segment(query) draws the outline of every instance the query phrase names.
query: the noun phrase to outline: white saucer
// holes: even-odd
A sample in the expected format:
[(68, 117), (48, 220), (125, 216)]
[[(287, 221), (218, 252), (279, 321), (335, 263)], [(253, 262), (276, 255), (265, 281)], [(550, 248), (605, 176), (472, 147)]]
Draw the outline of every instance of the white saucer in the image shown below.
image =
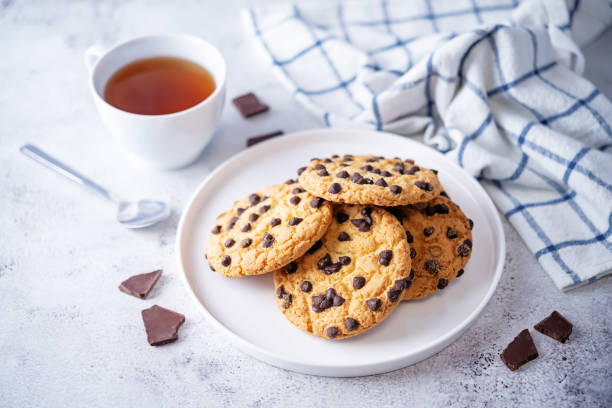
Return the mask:
[[(183, 213), (177, 230), (177, 252), (179, 264), (187, 288), (210, 323), (234, 345), (250, 355), (275, 366), (304, 373), (327, 376), (360, 376), (392, 371), (415, 363), (431, 356), (458, 339), (480, 314), (493, 294), (502, 273), (505, 251), (505, 240), (498, 212), (481, 186), (463, 170), (429, 147), (404, 137), (374, 131), (318, 129), (300, 132), (261, 143), (231, 158), (209, 175), (196, 190)], [(206, 240), (217, 216), (231, 206), (234, 201), (267, 185), (281, 183), (290, 178), (296, 178), (296, 169), (306, 164), (311, 157), (325, 157), (344, 153), (381, 155), (389, 157), (415, 158), (418, 164), (439, 170), (439, 177), (446, 191), (474, 222), (472, 256), (463, 276), (452, 282), (447, 288), (424, 300), (403, 303), (382, 323), (364, 334), (341, 341), (329, 341), (308, 334), (290, 324), (277, 308), (273, 295), (272, 275), (266, 275), (232, 280), (210, 270), (204, 258)]]

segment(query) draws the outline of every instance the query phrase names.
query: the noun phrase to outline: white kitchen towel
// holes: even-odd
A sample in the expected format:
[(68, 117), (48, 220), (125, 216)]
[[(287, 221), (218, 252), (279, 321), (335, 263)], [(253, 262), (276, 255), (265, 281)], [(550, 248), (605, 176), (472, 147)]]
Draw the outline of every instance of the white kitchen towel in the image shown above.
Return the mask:
[(384, 130), (406, 135), (424, 134), (424, 142), (443, 152), (479, 180), (560, 289), (571, 289), (612, 272), (612, 103), (581, 75), (585, 63), (580, 48), (600, 34), (612, 21), (610, 1), (550, 0), (515, 1), (511, 0), (375, 0), (356, 1), (279, 4), (245, 10), (244, 21), (276, 73), (298, 100), (330, 126), (355, 126)]

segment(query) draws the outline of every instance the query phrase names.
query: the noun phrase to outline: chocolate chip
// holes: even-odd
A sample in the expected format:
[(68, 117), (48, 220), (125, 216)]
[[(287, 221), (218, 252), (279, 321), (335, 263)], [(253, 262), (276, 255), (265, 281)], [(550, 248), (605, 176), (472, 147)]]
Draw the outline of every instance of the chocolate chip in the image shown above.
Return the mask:
[(350, 222), (362, 232), (368, 232), (370, 229), (370, 224), (364, 219), (355, 219)]
[(239, 217), (243, 212), (244, 214), (245, 208), (237, 208), (236, 212)]
[(427, 182), (419, 180), (415, 180), (413, 184), (422, 190), (429, 192), (433, 191), (434, 188), (433, 185)]
[(218, 234), (222, 231), (222, 227), (220, 225), (216, 225), (212, 230), (211, 233), (214, 234)]
[(292, 179), (288, 179), (284, 184), (289, 185), (296, 183), (296, 180)]
[(317, 261), (317, 267), (319, 270), (323, 270), (324, 268), (332, 263), (331, 261), (331, 257), (329, 253), (326, 253), (324, 256)]
[(335, 263), (332, 263), (324, 267), (324, 273), (328, 275), (338, 272), (341, 268), (342, 266), (343, 265), (339, 262)]
[(214, 272), (216, 271), (210, 264), (208, 265), (210, 269)]
[(264, 214), (268, 211), (270, 210), (271, 206), (269, 205), (265, 205), (261, 207), (260, 208), (259, 210), (260, 214)]
[(230, 265), (231, 263), (231, 257), (229, 256), (224, 256), (221, 260), (221, 264), (226, 267)]
[(413, 175), (421, 169), (417, 166), (414, 166), (409, 169), (404, 171), (404, 174), (409, 175)]
[(333, 303), (333, 300), (325, 298), (319, 305), (319, 308), (323, 310), (327, 309), (331, 307)]
[(251, 194), (249, 197), (249, 201), (252, 207), (258, 204), (261, 200), (260, 196), (256, 194)]
[(308, 168), (306, 166), (298, 168), (297, 172), (298, 176), (299, 176)]
[(312, 283), (309, 281), (303, 281), (301, 285), (300, 286), (301, 291), (306, 293), (311, 291), (312, 289)]
[(464, 244), (470, 248), (471, 250), (472, 246), (472, 241), (470, 239), (466, 239), (464, 242)]
[(284, 293), (282, 296), (282, 300), (281, 305), (283, 309), (287, 309), (291, 306), (292, 302), (292, 295), (289, 293)]
[(293, 205), (297, 205), (301, 200), (301, 198), (299, 196), (295, 195), (289, 199), (289, 202)]
[(429, 169), (436, 175), (438, 175), (439, 171), (435, 169)]
[(341, 306), (345, 301), (346, 300), (342, 297), (338, 295), (333, 298), (333, 306), (336, 307)]
[(287, 293), (286, 292), (283, 285), (280, 285), (276, 290), (276, 294), (279, 299), (282, 298), (283, 295)]
[(289, 221), (288, 224), (291, 226), (295, 226), (302, 222), (303, 220), (303, 218), (296, 217), (292, 217)]
[(314, 295), (316, 296), (312, 296), (312, 302), (313, 306), (318, 306), (325, 300), (325, 296), (323, 295)]
[(317, 240), (313, 245), (307, 252), (308, 254), (312, 254), (322, 247), (322, 243), (323, 244), (321, 240)]
[(573, 329), (573, 325), (562, 315), (558, 311), (553, 311), (549, 316), (535, 325), (534, 328), (538, 331), (564, 344), (569, 337)]
[(474, 224), (473, 220), (468, 218), (469, 228), (471, 231), (473, 228)]
[(410, 273), (407, 279), (411, 280), (412, 281), (414, 277), (414, 270), (412, 269), (411, 268)]
[(427, 206), (424, 210), (425, 215), (428, 216), (432, 216), (436, 214), (436, 210), (435, 207), (431, 206)]
[(228, 248), (232, 247), (235, 243), (235, 240), (230, 238), (226, 240), (224, 244), (225, 247)]
[(359, 212), (366, 217), (369, 217), (371, 215), (372, 209), (371, 207), (366, 207)]
[(425, 270), (432, 275), (436, 275), (440, 272), (441, 268), (441, 263), (437, 260), (431, 259), (429, 259), (425, 261), (424, 266)]
[(236, 217), (232, 217), (234, 218), (231, 218), (230, 222), (227, 226), (226, 228), (229, 230), (233, 228), (238, 220), (240, 218)]
[(388, 266), (392, 258), (392, 251), (390, 250), (384, 250), (379, 253), (379, 256), (378, 261), (381, 265)]
[(396, 302), (399, 298), (402, 292), (401, 290), (393, 289), (392, 289), (388, 291), (387, 294), (388, 299), (392, 302)]
[(247, 232), (251, 230), (252, 228), (251, 224), (249, 223), (245, 224), (241, 230), (243, 232)]
[(374, 168), (370, 165), (368, 164), (363, 166), (362, 165), (361, 169), (366, 171), (370, 171)]
[(369, 184), (373, 184), (373, 180), (370, 178), (363, 178), (357, 183), (361, 185)]
[(351, 262), (351, 258), (348, 256), (340, 256), (338, 259), (341, 264), (344, 265), (349, 265)]
[(328, 174), (327, 170), (323, 169), (318, 172), (318, 175), (321, 177), (325, 177), (329, 176), (329, 172)]
[(387, 187), (388, 185), (385, 180), (381, 178), (382, 179), (378, 179), (375, 183), (375, 185), (383, 187)]
[(285, 266), (285, 272), (288, 274), (292, 274), (296, 272), (298, 267), (297, 268), (297, 264), (294, 262), (290, 262), (289, 264)]
[(470, 248), (467, 245), (463, 244), (457, 248), (457, 252), (459, 256), (464, 257), (465, 257), (469, 256), (470, 252)]
[(345, 170), (342, 170), (336, 174), (336, 177), (341, 178), (347, 178), (349, 177), (349, 173)]
[(277, 226), (281, 224), (281, 219), (279, 218), (275, 218), (271, 220), (270, 225), (273, 227)]
[(335, 154), (330, 157), (334, 159), (339, 158), (339, 155), (338, 154)]
[(388, 177), (392, 176), (392, 173), (388, 172), (390, 171), (385, 170), (381, 172), (381, 176), (386, 177)]
[(350, 240), (350, 238), (349, 234), (343, 231), (338, 236), (338, 240), (342, 242)]
[(411, 286), (412, 282), (411, 279), (410, 279), (404, 278), (406, 279), (400, 279), (395, 281), (394, 284), (395, 289), (402, 291), (406, 290), (407, 289)]
[(352, 282), (354, 289), (358, 290), (362, 288), (365, 284), (366, 280), (364, 277), (358, 276), (353, 278)]
[(340, 212), (339, 211), (336, 215), (336, 219), (339, 224), (343, 223), (348, 220), (349, 216), (347, 214)]
[(402, 192), (402, 188), (400, 186), (396, 185), (391, 185), (389, 188), (392, 193), (398, 195), (396, 194), (400, 194)]
[(356, 172), (351, 176), (351, 181), (357, 183), (359, 183), (363, 177), (362, 177), (360, 173)]
[(435, 231), (434, 227), (425, 227), (423, 231), (425, 237), (427, 237), (431, 236), (434, 232)]
[(345, 163), (340, 163), (339, 166), (346, 167), (350, 166), (349, 165)]
[(409, 164), (413, 164), (416, 162), (412, 159), (408, 158), (404, 160), (404, 161)]
[(326, 167), (322, 164), (318, 164), (315, 166), (315, 170), (326, 170)]
[(246, 238), (241, 241), (241, 246), (242, 248), (246, 248), (250, 246), (252, 243), (252, 239), (250, 238)]
[(326, 163), (330, 163), (333, 161), (329, 158), (325, 158), (324, 161)]
[(248, 218), (250, 220), (248, 221), (255, 222), (259, 217), (259, 215), (255, 213), (251, 213)]
[(442, 278), (438, 280), (437, 287), (439, 289), (444, 289), (448, 284), (448, 280), (446, 279)]
[(410, 258), (413, 259), (417, 256), (417, 253), (415, 249), (414, 248), (410, 248)]
[(375, 168), (370, 171), (371, 172), (375, 174), (379, 175), (381, 174), (381, 170), (377, 168)]
[(359, 325), (359, 322), (353, 318), (349, 317), (348, 316), (345, 320), (345, 326), (348, 332), (353, 331), (357, 329)]
[(251, 92), (248, 93), (237, 97), (232, 100), (233, 103), (243, 116), (243, 117), (247, 118), (266, 111), (270, 108), (261, 102), (255, 94)]
[(459, 277), (463, 275), (464, 273), (464, 269), (460, 269), (457, 273), (457, 276), (455, 277)]
[(342, 188), (340, 184), (338, 183), (332, 183), (328, 189), (328, 192), (332, 194), (337, 194), (341, 192)]
[(406, 234), (407, 242), (409, 243), (413, 243), (414, 239), (413, 236), (410, 231), (406, 230)]
[(275, 239), (272, 235), (267, 232), (266, 231), (263, 235), (262, 240), (262, 246), (263, 248), (267, 248), (271, 247), (275, 240)]
[(321, 160), (319, 158), (315, 157), (314, 157), (310, 159), (311, 163), (312, 161)]
[(449, 227), (447, 230), (446, 235), (448, 239), (456, 239), (458, 235), (457, 231)]
[(331, 300), (336, 296), (336, 292), (335, 289), (329, 287), (326, 293), (326, 299)]
[(313, 208), (319, 208), (321, 205), (325, 200), (322, 198), (318, 197), (314, 197), (311, 201), (310, 203), (310, 207)]
[(367, 161), (365, 162), (369, 163), (377, 161), (378, 159), (374, 157), (372, 157), (365, 160)]
[(371, 298), (365, 301), (367, 307), (372, 311), (378, 311), (381, 305), (381, 300), (378, 298)]
[(329, 338), (331, 339), (336, 338), (339, 332), (337, 327), (333, 326), (326, 328), (326, 333), (328, 337)]
[(442, 203), (443, 204), (436, 204), (435, 207), (435, 211), (439, 214), (449, 214), (450, 210), (448, 206), (447, 205)]

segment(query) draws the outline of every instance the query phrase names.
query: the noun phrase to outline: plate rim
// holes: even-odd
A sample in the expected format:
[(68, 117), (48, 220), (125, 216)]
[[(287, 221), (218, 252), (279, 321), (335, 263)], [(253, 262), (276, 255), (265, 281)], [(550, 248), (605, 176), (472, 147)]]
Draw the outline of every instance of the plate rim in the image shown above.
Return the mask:
[[(505, 235), (499, 213), (487, 192), (475, 178), (435, 149), (404, 136), (382, 131), (347, 128), (314, 128), (299, 131), (265, 141), (230, 156), (199, 183), (183, 208), (176, 232), (175, 249), (181, 279), (190, 296), (209, 323), (224, 334), (235, 347), (265, 363), (284, 369), (310, 375), (334, 377), (356, 377), (394, 371), (417, 363), (434, 355), (458, 339), (468, 329), (473, 325), (488, 304), (499, 284), (505, 263), (506, 247)], [(298, 359), (281, 357), (270, 351), (245, 339), (228, 328), (213, 316), (198, 298), (188, 278), (182, 255), (188, 214), (204, 187), (220, 173), (235, 162), (249, 155), (255, 155), (289, 139), (298, 139), (314, 134), (327, 133), (331, 135), (348, 132), (359, 133), (365, 135), (375, 135), (402, 139), (411, 143), (417, 143), (429, 149), (457, 171), (467, 176), (471, 185), (482, 193), (485, 199), (483, 204), (491, 209), (493, 233), (499, 232), (499, 239), (495, 249), (497, 260), (492, 281), (483, 299), (473, 311), (452, 330), (433, 342), (405, 354), (366, 364), (319, 364), (313, 365)], [(338, 369), (346, 372), (324, 374), (320, 371)], [(356, 370), (364, 373), (355, 374)]]

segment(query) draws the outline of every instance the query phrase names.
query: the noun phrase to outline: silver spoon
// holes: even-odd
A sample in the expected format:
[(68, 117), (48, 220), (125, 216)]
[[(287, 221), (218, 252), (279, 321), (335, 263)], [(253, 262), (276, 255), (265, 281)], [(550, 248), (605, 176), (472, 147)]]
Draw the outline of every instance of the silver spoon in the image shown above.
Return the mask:
[(130, 202), (121, 200), (116, 196), (98, 184), (62, 163), (31, 144), (26, 144), (19, 149), (25, 155), (61, 175), (95, 193), (113, 203), (117, 206), (117, 213), (116, 218), (119, 223), (129, 228), (141, 228), (150, 226), (163, 220), (169, 216), (170, 210), (167, 204), (161, 201), (147, 200), (140, 200), (136, 202)]

